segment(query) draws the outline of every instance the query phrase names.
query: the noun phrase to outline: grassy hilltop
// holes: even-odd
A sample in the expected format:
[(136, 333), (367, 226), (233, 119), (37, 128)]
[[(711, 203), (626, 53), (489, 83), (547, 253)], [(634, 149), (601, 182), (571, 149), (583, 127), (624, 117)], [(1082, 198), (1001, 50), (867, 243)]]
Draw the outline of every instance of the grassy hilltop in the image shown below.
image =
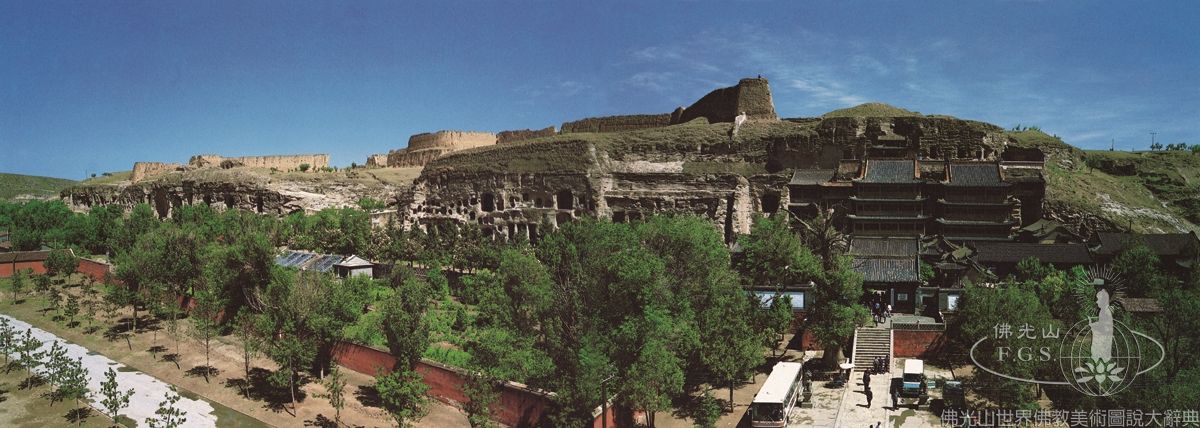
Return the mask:
[(37, 198), (56, 198), (61, 190), (77, 182), (67, 179), (4, 173), (0, 173), (0, 200), (7, 201), (17, 197), (26, 195)]

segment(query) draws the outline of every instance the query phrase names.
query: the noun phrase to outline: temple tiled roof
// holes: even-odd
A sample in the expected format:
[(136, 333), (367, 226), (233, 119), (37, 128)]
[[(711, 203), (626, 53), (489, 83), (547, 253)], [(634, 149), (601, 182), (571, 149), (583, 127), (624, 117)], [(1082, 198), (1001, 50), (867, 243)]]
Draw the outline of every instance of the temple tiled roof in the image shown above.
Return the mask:
[(913, 237), (856, 237), (851, 241), (849, 253), (860, 256), (892, 256), (901, 257), (905, 256), (910, 257), (917, 255), (919, 246), (917, 238)]
[(1141, 234), (1106, 232), (1097, 233), (1099, 245), (1094, 251), (1097, 255), (1110, 256), (1116, 255), (1133, 243), (1142, 242), (1159, 256), (1177, 256), (1185, 254), (1189, 246), (1197, 245), (1197, 237), (1189, 233), (1155, 234)]
[(950, 186), (979, 187), (999, 187), (1005, 184), (1001, 178), (999, 166), (992, 163), (952, 163), (950, 167), (949, 180), (946, 184)]
[(792, 185), (814, 185), (830, 181), (833, 178), (835, 170), (831, 169), (801, 169), (794, 172), (789, 184)]
[(858, 181), (865, 183), (873, 183), (894, 184), (917, 183), (921, 181), (916, 177), (915, 163), (912, 159), (906, 160), (883, 159), (881, 160), (866, 160), (866, 169), (864, 177)]
[(906, 258), (865, 257), (867, 258), (856, 258), (853, 262), (853, 269), (862, 275), (865, 283), (915, 283), (920, 282), (920, 278), (915, 257)]
[(1071, 264), (1091, 264), (1093, 260), (1087, 246), (1083, 244), (1047, 244), (1000, 242), (975, 242), (976, 252), (974, 258), (978, 263), (1017, 263), (1027, 258), (1032, 257), (1044, 263)]

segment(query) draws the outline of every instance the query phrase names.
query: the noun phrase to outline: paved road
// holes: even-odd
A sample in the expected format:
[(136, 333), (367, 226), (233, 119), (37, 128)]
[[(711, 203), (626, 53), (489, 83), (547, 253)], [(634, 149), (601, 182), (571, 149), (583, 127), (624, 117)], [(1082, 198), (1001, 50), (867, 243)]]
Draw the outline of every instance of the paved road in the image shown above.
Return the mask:
[[(139, 426), (147, 426), (145, 420), (154, 418), (155, 412), (169, 390), (169, 385), (151, 376), (131, 369), (102, 355), (92, 353), (86, 348), (64, 341), (53, 334), (34, 327), (27, 323), (0, 313), (0, 317), (7, 318), (16, 330), (23, 334), (26, 329), (30, 329), (34, 337), (43, 342), (42, 350), (48, 350), (52, 341), (58, 341), (67, 349), (67, 356), (73, 359), (82, 358), (82, 364), (88, 370), (89, 388), (92, 392), (93, 407), (102, 412), (106, 411), (98, 395), (105, 377), (105, 373), (110, 367), (117, 371), (116, 380), (122, 389), (134, 391), (129, 407), (122, 410), (121, 414), (137, 421)], [(206, 428), (217, 426), (214, 408), (206, 401), (183, 397), (174, 405), (184, 411), (186, 420), (184, 427)]]

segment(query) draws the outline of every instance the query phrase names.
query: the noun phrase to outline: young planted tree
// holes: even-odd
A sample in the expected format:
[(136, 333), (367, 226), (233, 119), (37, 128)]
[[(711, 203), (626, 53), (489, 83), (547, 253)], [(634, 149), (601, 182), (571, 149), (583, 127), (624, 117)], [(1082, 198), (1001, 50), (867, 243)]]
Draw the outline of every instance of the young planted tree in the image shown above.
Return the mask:
[(37, 351), (43, 344), (32, 335), (31, 329), (27, 329), (16, 341), (15, 349), (17, 356), (17, 361), (20, 366), (26, 369), (29, 376), (35, 376), (35, 372), (42, 364), (42, 353)]
[(392, 417), (400, 428), (412, 426), (428, 413), (428, 397), (426, 393), (428, 388), (419, 373), (409, 367), (399, 366), (389, 374), (381, 374), (376, 376), (375, 387), (379, 394), (383, 407)]
[(202, 345), (204, 349), (206, 361), (203, 368), (205, 380), (209, 382), (209, 374), (215, 370), (211, 365), (211, 358), (210, 360), (212, 341), (219, 335), (221, 327), (217, 319), (220, 312), (227, 302), (219, 290), (215, 290), (207, 284), (195, 290), (195, 296), (196, 305), (193, 309), (191, 333), (194, 339)]
[(62, 301), (63, 291), (58, 286), (52, 285), (47, 292), (47, 310), (52, 310), (56, 313), (60, 313), (60, 309), (62, 306)]
[(68, 358), (61, 363), (61, 372), (55, 395), (61, 400), (74, 400), (76, 405), (79, 405), (81, 400), (87, 397), (90, 391), (88, 387), (89, 378), (87, 369), (83, 366), (81, 358), (72, 360)]
[(101, 396), (100, 404), (102, 404), (106, 415), (115, 422), (120, 415), (121, 410), (129, 406), (130, 398), (134, 392), (132, 389), (124, 391), (120, 389), (116, 379), (116, 371), (109, 367), (105, 374), (105, 380), (101, 384), (100, 396)]
[(17, 333), (8, 318), (0, 318), (0, 354), (4, 354), (6, 371), (10, 362), (10, 355), (15, 352), (17, 340)]
[(334, 422), (340, 425), (340, 412), (346, 404), (345, 389), (348, 381), (335, 364), (330, 370), (322, 383), (326, 391), (324, 397), (328, 399), (330, 404), (335, 409), (335, 415)]
[(74, 324), (74, 320), (80, 311), (80, 299), (74, 294), (68, 294), (66, 303), (63, 310), (64, 315), (68, 321), (68, 326)]
[(258, 355), (263, 346), (263, 339), (256, 326), (254, 317), (249, 308), (243, 307), (234, 319), (233, 326), (234, 333), (239, 340), (243, 357), (244, 371), (243, 395), (249, 398), (249, 391), (251, 363), (252, 359)]
[(51, 399), (51, 406), (58, 399), (62, 398), (57, 388), (62, 386), (65, 380), (70, 374), (72, 360), (66, 356), (66, 349), (56, 340), (51, 343), (51, 348), (44, 353), (44, 357), (45, 378), (51, 385), (56, 387), (55, 391), (50, 395)]
[(287, 387), (291, 396), (293, 417), (297, 416), (295, 393), (301, 372), (311, 367), (315, 359), (317, 344), (305, 324), (307, 317), (316, 305), (309, 294), (296, 291), (296, 273), (281, 268), (274, 271), (271, 282), (257, 299), (262, 306), (262, 312), (258, 318), (257, 323), (260, 332), (269, 339), (265, 352), (279, 367), (268, 379), (277, 387)]
[(26, 286), (26, 276), (25, 269), (18, 269), (13, 274), (11, 281), (10, 288), (14, 305), (22, 297)]
[(158, 409), (155, 411), (156, 417), (152, 419), (145, 420), (150, 428), (177, 428), (182, 426), (186, 422), (185, 411), (175, 406), (180, 397), (173, 386), (171, 390), (165, 394), (164, 401), (160, 402)]
[(48, 275), (33, 275), (34, 288), (35, 292), (40, 295), (44, 295), (50, 292), (53, 287), (53, 283), (51, 279)]

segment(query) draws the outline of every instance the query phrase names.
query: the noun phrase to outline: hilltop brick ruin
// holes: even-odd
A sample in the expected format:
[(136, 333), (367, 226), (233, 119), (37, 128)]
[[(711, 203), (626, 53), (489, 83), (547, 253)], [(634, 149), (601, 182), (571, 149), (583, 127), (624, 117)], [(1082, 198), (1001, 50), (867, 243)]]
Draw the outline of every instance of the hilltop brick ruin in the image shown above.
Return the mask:
[(211, 167), (244, 167), (276, 169), (283, 171), (300, 169), (300, 165), (307, 164), (314, 169), (329, 167), (329, 158), (328, 154), (292, 155), (249, 156), (237, 157), (226, 157), (210, 154), (192, 156), (189, 160), (189, 165), (196, 168)]

